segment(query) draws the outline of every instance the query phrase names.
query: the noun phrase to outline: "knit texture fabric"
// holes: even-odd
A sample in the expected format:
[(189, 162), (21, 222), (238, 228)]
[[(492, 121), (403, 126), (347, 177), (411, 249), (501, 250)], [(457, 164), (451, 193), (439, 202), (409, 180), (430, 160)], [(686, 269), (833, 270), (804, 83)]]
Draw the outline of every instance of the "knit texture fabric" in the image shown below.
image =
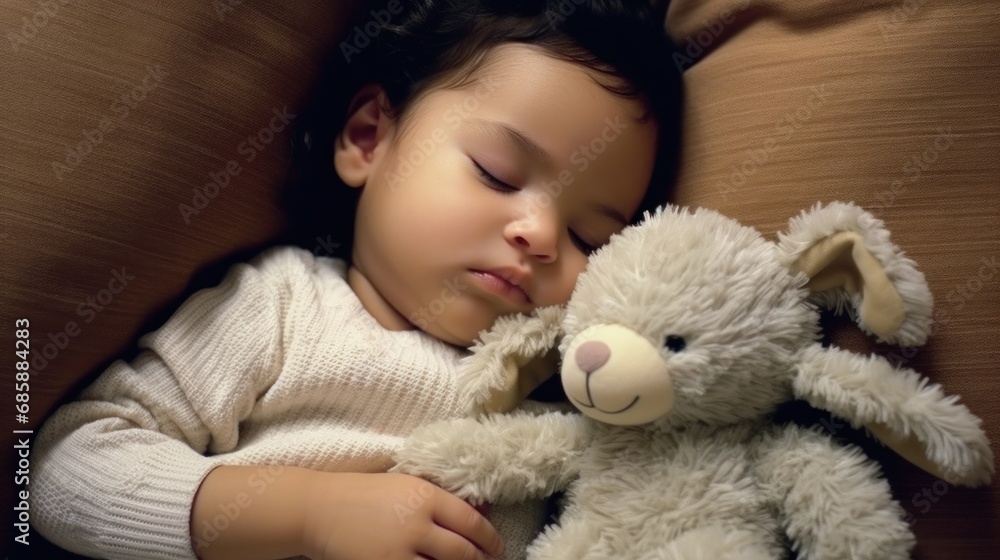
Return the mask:
[[(197, 292), (159, 329), (139, 339), (140, 353), (131, 363), (116, 361), (76, 401), (59, 408), (40, 430), (33, 452), (32, 522), (39, 532), (59, 546), (88, 556), (112, 559), (195, 559), (188, 523), (194, 496), (203, 478), (217, 465), (291, 465), (326, 471), (383, 472), (392, 465), (391, 454), (416, 426), (464, 414), (456, 395), (457, 362), (467, 353), (417, 330), (388, 332), (364, 308), (346, 282), (346, 263), (283, 246), (233, 268), (219, 286)], [(523, 528), (504, 523), (505, 540), (529, 542), (536, 532), (538, 520), (527, 521)]]

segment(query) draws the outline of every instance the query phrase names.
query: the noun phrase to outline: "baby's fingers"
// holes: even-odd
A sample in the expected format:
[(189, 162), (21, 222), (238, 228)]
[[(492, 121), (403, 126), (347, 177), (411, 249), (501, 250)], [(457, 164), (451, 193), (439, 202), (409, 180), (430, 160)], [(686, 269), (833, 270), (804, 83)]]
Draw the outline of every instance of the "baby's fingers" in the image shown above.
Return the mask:
[[(445, 492), (444, 498), (438, 502), (434, 514), (434, 522), (447, 531), (439, 531), (455, 537), (459, 542), (441, 537), (428, 535), (428, 541), (432, 541), (439, 546), (450, 547), (446, 552), (452, 556), (430, 556), (437, 559), (473, 560), (483, 558), (481, 554), (477, 556), (471, 552), (478, 552), (477, 548), (494, 557), (498, 557), (503, 551), (503, 542), (496, 530), (482, 514), (469, 504), (457, 497)], [(472, 544), (467, 552), (460, 546)]]
[(438, 560), (486, 560), (487, 558), (479, 548), (467, 539), (446, 528), (436, 526), (426, 537), (418, 551), (423, 557)]

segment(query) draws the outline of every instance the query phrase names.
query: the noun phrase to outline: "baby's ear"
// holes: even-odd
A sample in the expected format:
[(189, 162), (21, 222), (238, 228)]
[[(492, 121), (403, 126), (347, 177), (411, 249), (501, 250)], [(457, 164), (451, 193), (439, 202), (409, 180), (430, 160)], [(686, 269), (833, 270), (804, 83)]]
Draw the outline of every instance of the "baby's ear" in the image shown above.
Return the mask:
[(350, 187), (363, 187), (369, 180), (378, 162), (376, 157), (378, 153), (386, 154), (388, 147), (389, 132), (395, 124), (387, 109), (388, 103), (384, 90), (378, 85), (369, 85), (362, 88), (355, 96), (350, 105), (346, 122), (334, 145), (334, 167), (341, 180)]
[(835, 202), (825, 207), (818, 205), (790, 221), (788, 233), (780, 234), (778, 246), (782, 261), (792, 273), (804, 273), (809, 279), (807, 286), (813, 293), (817, 303), (839, 313), (846, 309), (862, 329), (882, 341), (907, 346), (922, 345), (930, 333), (933, 299), (924, 277), (913, 262), (891, 241), (883, 222), (854, 204)]
[(479, 341), (471, 348), (473, 353), (462, 361), (458, 373), (458, 392), (461, 402), (465, 403), (471, 414), (486, 412), (506, 412), (515, 408), (536, 388), (558, 371), (559, 359), (557, 344), (565, 311), (561, 305), (536, 309), (531, 315), (513, 315), (499, 318), (490, 330), (481, 332)]

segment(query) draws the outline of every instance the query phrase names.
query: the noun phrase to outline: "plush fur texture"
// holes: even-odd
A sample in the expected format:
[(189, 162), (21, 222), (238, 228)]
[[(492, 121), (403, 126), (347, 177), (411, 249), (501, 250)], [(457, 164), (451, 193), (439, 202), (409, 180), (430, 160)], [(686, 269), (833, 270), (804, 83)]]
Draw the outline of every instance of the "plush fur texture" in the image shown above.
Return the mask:
[(492, 398), (495, 393), (505, 389), (505, 360), (512, 359), (522, 365), (526, 361), (543, 355), (555, 345), (565, 310), (559, 307), (538, 308), (531, 316), (518, 315), (502, 317), (498, 319), (490, 330), (483, 333), (472, 349), (473, 354), (460, 365), (458, 393), (461, 402), (468, 403), (470, 415), (480, 412), (479, 407)]
[[(888, 294), (907, 311), (895, 340), (922, 341), (929, 329), (930, 296), (922, 277), (891, 243), (881, 223), (852, 205), (835, 204), (797, 217), (778, 245), (716, 212), (666, 207), (623, 232), (593, 256), (567, 307), (561, 326), (562, 377), (571, 402), (585, 414), (522, 410), (434, 424), (416, 430), (398, 454), (396, 470), (426, 477), (470, 501), (515, 502), (567, 490), (558, 524), (548, 526), (527, 551), (530, 559), (783, 559), (791, 550), (801, 559), (908, 559), (914, 539), (877, 466), (855, 448), (842, 446), (820, 430), (771, 423), (775, 406), (797, 396), (861, 426), (878, 423), (895, 439), (909, 439), (922, 454), (922, 465), (957, 484), (984, 485), (993, 473), (993, 455), (976, 416), (911, 370), (899, 370), (880, 357), (865, 358), (820, 346), (816, 301), (836, 307), (865, 304), (842, 294), (815, 298), (806, 288), (810, 278), (794, 271), (795, 255), (840, 231), (862, 231), (864, 254), (875, 255), (898, 294)], [(509, 322), (497, 326), (504, 332), (475, 349), (489, 358), (467, 383), (496, 388), (495, 366), (504, 354), (541, 354), (540, 341), (556, 340), (551, 321), (523, 318), (528, 345), (518, 347)], [(669, 381), (674, 395), (658, 419), (633, 425), (618, 421), (649, 396), (649, 384)], [(636, 346), (616, 346), (623, 326), (660, 354), (656, 362), (630, 360)], [(612, 403), (624, 387), (636, 394), (631, 404)]]
[(938, 467), (936, 474), (949, 483), (970, 486), (988, 485), (993, 470), (992, 453), (980, 427), (981, 421), (963, 405), (957, 403), (958, 396), (945, 396), (940, 386), (930, 382), (911, 369), (897, 369), (883, 359), (856, 355), (841, 350), (812, 346), (803, 351), (800, 360), (800, 371), (793, 384), (795, 395), (850, 421), (856, 427), (866, 426), (874, 422), (885, 424), (900, 437), (915, 436), (923, 445), (923, 450), (931, 464)]
[[(910, 259), (889, 239), (890, 235), (883, 222), (856, 205), (840, 202), (834, 202), (825, 207), (818, 204), (790, 221), (789, 232), (779, 235), (778, 246), (782, 253), (781, 260), (786, 266), (792, 263), (801, 253), (819, 240), (839, 231), (853, 231), (861, 234), (865, 245), (881, 263), (884, 271), (900, 295), (907, 313), (906, 321), (895, 335), (881, 341), (908, 346), (922, 345), (930, 331), (932, 319), (933, 297), (921, 272), (917, 269), (914, 261)], [(860, 306), (861, 294), (851, 294), (841, 288), (816, 293), (814, 297), (820, 306), (841, 313), (846, 311), (866, 333), (873, 334), (865, 323), (854, 311)]]

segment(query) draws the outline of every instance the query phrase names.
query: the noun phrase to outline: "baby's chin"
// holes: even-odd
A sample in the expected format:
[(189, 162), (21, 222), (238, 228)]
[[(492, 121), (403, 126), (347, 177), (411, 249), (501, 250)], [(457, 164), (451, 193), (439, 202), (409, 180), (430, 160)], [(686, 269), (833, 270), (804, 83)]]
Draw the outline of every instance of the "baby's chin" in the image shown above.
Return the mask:
[(466, 348), (472, 347), (482, 331), (487, 330), (492, 326), (492, 322), (488, 323), (482, 328), (476, 328), (467, 324), (463, 325), (450, 325), (445, 321), (435, 321), (435, 323), (423, 329), (428, 334), (442, 341), (455, 346)]
[(431, 321), (427, 322), (423, 325), (417, 324), (423, 331), (432, 336), (449, 344), (464, 348), (469, 348), (479, 339), (482, 332), (490, 329), (499, 315), (495, 313), (477, 313), (473, 315), (456, 313), (445, 313)]

